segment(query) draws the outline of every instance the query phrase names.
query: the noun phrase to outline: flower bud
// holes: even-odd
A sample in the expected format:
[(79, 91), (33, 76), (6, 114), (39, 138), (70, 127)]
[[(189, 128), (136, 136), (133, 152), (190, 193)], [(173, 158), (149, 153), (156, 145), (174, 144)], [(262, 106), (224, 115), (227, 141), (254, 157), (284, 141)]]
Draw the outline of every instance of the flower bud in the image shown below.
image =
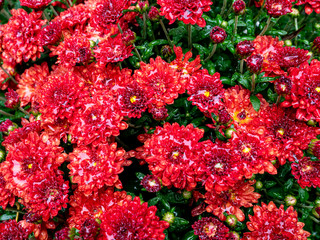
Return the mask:
[(246, 40), (245, 41), (239, 42), (236, 47), (236, 52), (240, 59), (244, 59), (251, 55), (254, 50), (254, 46), (252, 41)]
[(2, 132), (6, 135), (9, 135), (11, 131), (16, 130), (14, 129), (18, 128), (18, 125), (10, 120), (8, 119), (6, 120), (2, 122), (1, 121), (0, 128), (0, 132)]
[(219, 109), (217, 121), (221, 124), (226, 124), (230, 122), (231, 121), (231, 117), (229, 113), (224, 109), (220, 110)]
[(1, 162), (5, 159), (6, 153), (3, 149), (0, 149), (0, 162)]
[(292, 45), (292, 41), (290, 40), (285, 40), (284, 42), (285, 46), (291, 47)]
[(146, 1), (143, 1), (139, 2), (136, 6), (136, 10), (140, 12), (141, 13), (142, 13), (146, 12), (149, 6), (148, 2)]
[(125, 45), (128, 46), (132, 45), (135, 42), (136, 38), (136, 33), (132, 31), (129, 29), (122, 34), (122, 39)]
[(297, 200), (294, 196), (290, 195), (287, 195), (284, 200), (285, 200), (286, 205), (289, 206), (295, 206), (297, 202)]
[(292, 8), (292, 12), (288, 14), (292, 15), (291, 16), (296, 18), (300, 16), (300, 13), (298, 9), (294, 8)]
[(314, 27), (316, 30), (320, 30), (320, 23), (315, 23)]
[(5, 105), (7, 108), (14, 109), (19, 107), (20, 103), (20, 101), (19, 96), (17, 92), (9, 88), (8, 87), (8, 92), (5, 93), (5, 96), (7, 100), (5, 103)]
[(164, 45), (161, 49), (161, 54), (166, 58), (170, 57), (173, 53), (172, 48), (168, 45)]
[(172, 224), (174, 222), (175, 218), (174, 214), (170, 212), (166, 212), (163, 216), (163, 220), (169, 222), (167, 223)]
[(160, 15), (159, 11), (156, 7), (152, 6), (150, 9), (150, 12), (149, 10), (148, 16), (151, 21), (158, 21), (160, 19)]
[(241, 239), (239, 233), (235, 232), (236, 231), (232, 231), (230, 232), (229, 233), (229, 238), (227, 239), (229, 239), (232, 240), (230, 239), (235, 240), (240, 240)]
[(152, 115), (153, 117), (156, 121), (160, 121), (165, 120), (168, 116), (168, 110), (164, 107), (154, 107), (151, 109), (149, 109), (149, 111)]
[(229, 215), (226, 217), (226, 221), (225, 222), (231, 227), (235, 227), (238, 221), (236, 216), (234, 215)]
[(307, 123), (307, 125), (311, 126), (315, 126), (317, 123), (317, 122), (311, 119), (311, 121), (310, 119)]
[(247, 58), (247, 66), (251, 73), (255, 73), (255, 74), (259, 73), (262, 67), (263, 61), (263, 57), (259, 54), (254, 54), (256, 55), (251, 55), (251, 56)]
[(221, 43), (226, 39), (227, 35), (226, 31), (222, 28), (218, 26), (214, 26), (216, 27), (213, 27), (210, 33), (210, 37), (213, 43), (216, 44)]
[(320, 140), (318, 139), (313, 139), (309, 144), (308, 152), (313, 155), (319, 159), (320, 159)]
[(237, 131), (233, 128), (228, 128), (227, 130), (226, 128), (225, 135), (226, 137), (230, 139), (231, 137), (232, 139), (232, 134)]
[(314, 53), (319, 54), (320, 54), (320, 37), (316, 37), (318, 38), (315, 38), (312, 44), (312, 48), (311, 48)]
[(246, 5), (244, 1), (242, 0), (236, 0), (233, 4), (232, 6), (233, 10), (234, 11), (236, 15), (243, 15), (245, 13)]
[(71, 240), (71, 236), (74, 236), (74, 231), (71, 230), (67, 227), (65, 227), (55, 233), (55, 239), (58, 240)]
[(192, 197), (192, 193), (189, 191), (183, 190), (182, 194), (183, 198), (187, 200), (191, 198)]
[(227, 28), (228, 26), (228, 22), (226, 21), (222, 21), (221, 24), (222, 29), (223, 28)]
[(261, 181), (257, 181), (255, 184), (256, 189), (261, 189), (263, 187), (263, 183)]
[(281, 77), (275, 81), (274, 86), (275, 92), (279, 95), (286, 95), (290, 93), (292, 88), (292, 81), (288, 78), (283, 76)]

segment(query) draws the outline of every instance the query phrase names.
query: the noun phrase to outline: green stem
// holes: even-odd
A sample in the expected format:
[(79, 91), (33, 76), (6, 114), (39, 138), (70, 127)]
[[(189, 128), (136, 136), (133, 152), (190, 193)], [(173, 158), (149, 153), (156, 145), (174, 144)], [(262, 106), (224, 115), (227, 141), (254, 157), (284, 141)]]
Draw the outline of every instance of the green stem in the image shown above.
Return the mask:
[(6, 98), (0, 96), (0, 100), (4, 102), (8, 101), (6, 99)]
[(6, 211), (14, 212), (18, 212), (23, 214), (27, 213), (26, 212), (19, 210), (9, 207), (8, 208), (7, 206)]
[(59, 15), (52, 5), (50, 5), (50, 8), (53, 12), (55, 16), (59, 16)]
[(192, 25), (190, 24), (187, 25), (188, 37), (188, 48), (191, 49), (192, 47)]
[(223, 0), (223, 7), (222, 5), (220, 16), (223, 16), (224, 13), (227, 5), (227, 0)]
[(14, 76), (12, 76), (4, 69), (2, 65), (0, 66), (1, 68), (8, 76), (15, 84), (19, 84), (18, 83), (13, 77)]
[(160, 19), (159, 21), (162, 28), (168, 41), (170, 46), (173, 47), (173, 44), (170, 38), (166, 28), (162, 20)]
[(279, 105), (281, 99), (281, 95), (278, 95), (276, 102), (276, 105)]
[(215, 53), (217, 48), (217, 44), (214, 44), (213, 48), (210, 54), (204, 61), (205, 62), (209, 60), (210, 58), (211, 60), (211, 58), (214, 54)]
[(0, 114), (5, 115), (3, 116), (13, 117), (15, 116), (2, 110), (0, 110)]
[(265, 26), (261, 33), (259, 34), (260, 36), (264, 35), (267, 30), (268, 30), (271, 20), (271, 16), (270, 15)]
[(238, 18), (240, 17), (236, 16), (235, 17), (235, 21), (233, 33), (232, 40), (233, 43), (234, 38), (237, 33)]
[(252, 93), (254, 93), (255, 89), (255, 84), (256, 74), (253, 74), (252, 77), (251, 90)]
[(253, 20), (254, 23), (260, 16), (263, 11), (266, 1), (267, 0), (264, 0), (262, 5), (257, 15)]
[(244, 59), (241, 59), (240, 62), (240, 72), (242, 75), (243, 71), (244, 63)]
[(26, 111), (26, 110), (21, 107), (19, 107), (19, 110), (25, 114), (26, 115), (30, 117), (30, 113)]
[[(298, 31), (298, 18), (295, 18), (294, 20), (295, 26), (295, 30)], [(297, 48), (297, 34), (295, 37), (295, 45)]]
[(320, 221), (314, 217), (313, 216), (309, 216), (309, 218), (318, 224), (320, 223)]
[(143, 39), (146, 39), (146, 30), (147, 26), (146, 19), (146, 12), (144, 12), (143, 15)]

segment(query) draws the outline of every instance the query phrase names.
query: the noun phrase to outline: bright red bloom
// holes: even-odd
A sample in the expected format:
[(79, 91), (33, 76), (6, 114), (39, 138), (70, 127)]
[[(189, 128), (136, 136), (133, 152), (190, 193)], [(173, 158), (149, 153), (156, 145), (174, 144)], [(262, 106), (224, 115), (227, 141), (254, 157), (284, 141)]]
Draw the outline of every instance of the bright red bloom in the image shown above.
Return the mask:
[(65, 227), (55, 233), (55, 239), (58, 240), (70, 240), (70, 229), (67, 227)]
[(49, 117), (53, 119), (63, 118), (69, 118), (73, 115), (75, 110), (80, 103), (78, 102), (88, 96), (88, 92), (84, 91), (84, 83), (82, 79), (77, 75), (72, 72), (68, 72), (60, 75), (51, 75), (48, 79), (36, 93), (37, 95), (40, 110), (44, 117)]
[(199, 146), (198, 142), (203, 136), (204, 131), (195, 127), (191, 124), (186, 127), (182, 126), (181, 127), (176, 123), (173, 124), (165, 123), (163, 127), (157, 127), (152, 137), (145, 142), (144, 147), (144, 152), (146, 155), (145, 161), (149, 164), (149, 168), (155, 176), (161, 179), (163, 185), (169, 187), (173, 186), (180, 189), (186, 189), (189, 191), (193, 189), (196, 185), (196, 177), (198, 173), (199, 151)]
[(193, 74), (187, 86), (188, 94), (191, 96), (187, 99), (192, 102), (192, 104), (197, 106), (202, 112), (206, 112), (213, 113), (217, 114), (218, 110), (223, 106), (224, 92), (223, 85), (220, 79), (220, 73), (215, 73), (214, 75), (210, 75), (206, 69), (202, 69), (204, 70), (199, 70)]
[(80, 63), (84, 64), (88, 63), (91, 57), (91, 53), (90, 42), (85, 36), (78, 34), (75, 35), (67, 38), (62, 42), (60, 44), (56, 49), (54, 52), (54, 55), (58, 55), (58, 59), (57, 63), (62, 64), (69, 67), (74, 66), (78, 63), (79, 65)]
[(266, 3), (265, 7), (267, 10), (269, 15), (276, 18), (286, 14), (292, 12), (292, 6), (294, 1), (292, 0), (267, 0)]
[[(7, 189), (6, 185), (7, 185), (3, 175), (0, 171), (0, 206), (5, 210), (7, 205), (10, 204), (10, 206), (13, 206), (15, 202), (15, 197), (9, 189)], [(0, 163), (0, 169), (2, 168)]]
[(200, 167), (201, 171), (203, 171), (203, 175), (199, 180), (203, 182), (207, 191), (218, 191), (216, 192), (226, 191), (231, 188), (242, 178), (242, 174), (239, 167), (239, 159), (223, 142), (213, 143), (209, 140), (206, 141), (202, 143), (201, 150), (202, 148)]
[(40, 20), (41, 16), (41, 12), (34, 12), (34, 11), (29, 14), (24, 10), (20, 8), (21, 9), (12, 9), (11, 11), (12, 17), (10, 18), (8, 23), (4, 25), (2, 29), (3, 33), (2, 44), (3, 50), (9, 54), (17, 63), (26, 62), (30, 59), (35, 60), (40, 57), (40, 53), (44, 50), (43, 49), (38, 42), (38, 38), (41, 31), (41, 27), (45, 22), (44, 20)]
[(21, 6), (25, 6), (29, 8), (35, 9), (39, 9), (47, 6), (51, 1), (52, 0), (20, 0), (20, 2)]
[(120, 133), (120, 131), (125, 129), (129, 126), (123, 121), (123, 117), (119, 108), (117, 104), (113, 98), (109, 95), (97, 95), (92, 98), (87, 98), (83, 99), (83, 103), (76, 113), (72, 119), (70, 119), (71, 123), (70, 132), (73, 138), (73, 142), (76, 142), (80, 145), (87, 145), (92, 144), (96, 146), (100, 143), (106, 143), (108, 137), (113, 136), (118, 136)]
[(316, 139), (312, 139), (309, 145), (309, 147), (308, 152), (310, 153), (319, 159), (320, 159), (320, 140)]
[(21, 221), (17, 223), (15, 220), (7, 220), (9, 221), (1, 222), (0, 225), (0, 231), (1, 235), (0, 236), (0, 240), (7, 240), (11, 239), (18, 240), (23, 240), (28, 239), (28, 235), (32, 233), (32, 228), (30, 228), (29, 224), (28, 226), (24, 226)]
[(307, 50), (297, 48), (293, 47), (289, 47), (285, 46), (286, 47), (282, 47), (278, 52), (275, 57), (275, 61), (278, 63), (281, 68), (286, 69), (290, 68), (291, 67), (298, 67), (304, 62), (308, 61), (310, 57)]
[(292, 88), (292, 83), (290, 79), (286, 77), (282, 76), (274, 82), (274, 88), (277, 94), (280, 95), (286, 95), (290, 93)]
[(121, 34), (118, 34), (115, 38), (109, 37), (99, 42), (97, 47), (94, 50), (95, 57), (97, 60), (99, 64), (104, 65), (107, 63), (120, 62), (129, 57), (133, 55), (132, 53), (133, 47), (132, 45), (126, 46), (126, 45), (122, 39), (122, 38)]
[(301, 64), (300, 68), (291, 68), (288, 73), (288, 77), (292, 80), (293, 85), (292, 86), (291, 94), (286, 95), (285, 100), (280, 106), (287, 107), (293, 106), (292, 107), (297, 109), (296, 117), (297, 119), (307, 121), (311, 119), (313, 120), (320, 121), (320, 77), (319, 79), (320, 71), (320, 62), (316, 60), (313, 60), (310, 65), (310, 67), (308, 63)]
[(265, 76), (268, 76), (283, 75), (284, 72), (280, 67), (277, 61), (276, 60), (276, 56), (281, 50), (284, 43), (283, 41), (279, 41), (277, 36), (275, 39), (270, 36), (257, 36), (255, 40), (253, 42), (255, 50), (254, 49), (253, 54), (259, 54), (263, 56), (263, 61), (262, 72), (265, 72)]
[(255, 181), (251, 181), (245, 182), (244, 180), (240, 180), (235, 186), (230, 189), (226, 191), (218, 192), (214, 191), (208, 192), (205, 195), (206, 200), (205, 201), (208, 205), (206, 209), (207, 212), (211, 212), (215, 215), (218, 216), (221, 221), (225, 221), (226, 217), (224, 213), (235, 215), (239, 221), (244, 221), (245, 215), (239, 207), (252, 207), (253, 203), (257, 203), (259, 198), (260, 198), (260, 194), (254, 192), (254, 187), (252, 187)]
[(247, 222), (247, 227), (252, 232), (244, 233), (244, 239), (249, 240), (278, 239), (306, 239), (311, 234), (303, 230), (304, 223), (298, 221), (298, 214), (291, 205), (285, 212), (283, 204), (279, 209), (275, 205), (272, 201), (267, 205), (261, 202), (261, 207), (257, 205), (253, 207), (254, 216), (249, 215), (250, 222)]
[(156, 59), (150, 59), (150, 64), (148, 64), (141, 62), (140, 70), (135, 70), (134, 77), (138, 84), (148, 92), (152, 92), (154, 93), (150, 100), (152, 104), (158, 107), (161, 107), (167, 104), (173, 104), (174, 99), (178, 98), (178, 94), (181, 94), (185, 92), (184, 84), (179, 77), (179, 73), (172, 68), (168, 63), (161, 59), (161, 57), (157, 57)]
[(218, 26), (214, 26), (216, 27), (213, 27), (210, 33), (210, 37), (211, 41), (215, 44), (217, 44), (221, 43), (226, 39), (227, 35), (226, 31), (222, 28)]
[(43, 27), (39, 36), (40, 45), (43, 46), (50, 45), (54, 44), (60, 40), (62, 33), (61, 25), (60, 21), (51, 21), (48, 26)]
[(5, 105), (5, 107), (12, 109), (16, 109), (15, 108), (19, 107), (20, 103), (20, 101), (19, 96), (17, 92), (9, 88), (8, 87), (8, 92), (5, 93), (6, 100)]
[(316, 161), (311, 161), (309, 157), (305, 157), (301, 159), (296, 159), (296, 161), (291, 164), (292, 172), (292, 173), (297, 180), (299, 184), (302, 188), (309, 187), (313, 186), (315, 188), (320, 187), (320, 160)]
[(190, 0), (157, 0), (157, 2), (161, 7), (160, 11), (160, 15), (161, 15), (168, 19), (170, 24), (174, 23), (177, 18), (181, 21), (186, 24), (198, 25), (201, 27), (205, 27), (207, 22), (202, 18), (202, 14), (211, 10), (210, 4), (211, 5), (213, 4), (211, 0), (196, 0), (198, 1)]
[(111, 144), (99, 144), (97, 148), (92, 147), (82, 146), (75, 148), (73, 152), (69, 154), (70, 162), (68, 166), (73, 183), (78, 183), (78, 190), (84, 192), (85, 195), (89, 195), (92, 191), (96, 191), (104, 186), (115, 186), (118, 188), (123, 188), (118, 176), (124, 169), (123, 167), (126, 160), (124, 156), (126, 152), (122, 149), (117, 149), (117, 143), (113, 143)]
[(298, 0), (298, 4), (297, 2), (296, 5), (300, 5), (305, 4), (305, 11), (307, 15), (311, 14), (314, 10), (318, 15), (320, 12), (320, 0)]
[(156, 192), (160, 191), (161, 187), (161, 183), (159, 179), (153, 175), (146, 175), (142, 180), (140, 184), (149, 192)]
[(212, 217), (205, 217), (200, 220), (196, 221), (192, 226), (194, 230), (194, 234), (198, 236), (200, 240), (227, 240), (229, 230), (224, 224), (217, 219)]
[(96, 220), (92, 219), (86, 219), (82, 225), (79, 233), (82, 238), (88, 240), (95, 240), (97, 236), (98, 235), (100, 230), (100, 226)]
[(148, 91), (141, 87), (140, 88), (139, 84), (135, 81), (120, 89), (118, 95), (118, 103), (121, 109), (121, 112), (123, 116), (127, 116), (131, 118), (134, 117), (139, 118), (141, 117), (141, 113), (145, 111), (147, 109), (150, 99), (152, 95), (152, 92)]
[(29, 178), (28, 189), (27, 194), (21, 199), (21, 203), (31, 212), (36, 214), (42, 216), (43, 221), (47, 221), (51, 218), (55, 217), (61, 209), (67, 207), (68, 200), (68, 196), (69, 182), (63, 180), (62, 172), (56, 173), (52, 171), (43, 172), (34, 176), (31, 181)]
[(106, 239), (128, 240), (139, 239), (145, 239), (164, 240), (166, 235), (162, 232), (169, 227), (169, 223), (165, 221), (160, 221), (158, 216), (156, 216), (157, 208), (154, 206), (148, 207), (148, 203), (144, 202), (142, 205), (139, 197), (136, 197), (126, 205), (114, 205), (110, 210), (105, 212), (102, 219), (101, 228), (105, 231), (105, 235)]
[(38, 88), (43, 84), (44, 84), (47, 79), (49, 75), (49, 70), (48, 66), (46, 62), (44, 62), (40, 65), (34, 65), (28, 69), (26, 69), (24, 73), (21, 75), (17, 77), (18, 83), (18, 88), (17, 93), (19, 94), (21, 101), (21, 106), (24, 106), (30, 103), (33, 105), (37, 102), (36, 97), (37, 99), (36, 92), (35, 94), (37, 88)]
[(36, 176), (41, 172), (45, 172), (51, 170), (55, 171), (64, 161), (67, 155), (63, 153), (63, 148), (56, 146), (51, 145), (47, 140), (45, 136), (40, 136), (35, 132), (30, 132), (25, 139), (21, 139), (20, 142), (16, 143), (12, 149), (10, 149), (5, 162), (1, 165), (2, 172), (7, 183), (7, 187), (14, 192), (19, 196), (25, 193), (25, 188), (29, 186), (30, 178)]
[(74, 26), (83, 25), (86, 23), (90, 16), (89, 9), (83, 4), (77, 4), (67, 9), (67, 10), (63, 12), (53, 20), (54, 22), (59, 21), (62, 29), (72, 29)]

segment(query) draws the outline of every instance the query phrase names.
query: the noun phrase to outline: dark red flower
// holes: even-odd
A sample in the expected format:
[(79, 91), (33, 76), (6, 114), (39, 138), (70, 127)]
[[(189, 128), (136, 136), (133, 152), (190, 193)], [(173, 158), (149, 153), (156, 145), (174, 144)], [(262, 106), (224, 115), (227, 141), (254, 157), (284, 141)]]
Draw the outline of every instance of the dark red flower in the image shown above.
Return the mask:
[(146, 175), (142, 180), (140, 184), (149, 192), (156, 192), (160, 191), (161, 187), (161, 183), (159, 179), (153, 175)]
[(153, 105), (151, 108), (149, 106), (149, 111), (152, 115), (153, 118), (157, 121), (164, 121), (168, 116), (168, 110), (167, 108), (163, 106), (161, 107), (157, 107)]
[(60, 21), (51, 21), (48, 26), (43, 27), (39, 36), (40, 45), (43, 46), (50, 45), (54, 44), (60, 40), (62, 34), (61, 23)]
[(287, 69), (291, 67), (299, 67), (299, 65), (308, 60), (310, 57), (307, 50), (297, 48), (293, 47), (289, 47), (285, 46), (286, 47), (282, 47), (278, 52), (275, 57), (275, 61), (278, 63), (281, 68)]
[(292, 0), (267, 0), (266, 3), (265, 7), (267, 10), (269, 15), (273, 17), (279, 17), (288, 13), (292, 12), (292, 6), (294, 1)]
[[(8, 204), (11, 206), (13, 206), (15, 202), (15, 197), (9, 189), (7, 189), (6, 185), (7, 185), (3, 175), (0, 171), (0, 206), (5, 210)], [(1, 167), (1, 163), (0, 165)]]
[(318, 15), (320, 12), (320, 0), (298, 0), (298, 3), (295, 4), (298, 5), (305, 4), (305, 11), (307, 15), (311, 14), (314, 10)]
[(285, 212), (283, 204), (279, 209), (275, 205), (272, 201), (267, 205), (263, 202), (260, 206), (253, 206), (254, 216), (249, 215), (250, 222), (247, 222), (247, 227), (252, 232), (244, 233), (244, 239), (249, 240), (276, 239), (306, 239), (311, 234), (303, 230), (304, 223), (298, 221), (298, 214), (291, 205)]
[(170, 24), (174, 23), (177, 18), (181, 21), (186, 24), (192, 24), (192, 25), (196, 24), (201, 27), (205, 27), (207, 22), (202, 18), (202, 14), (211, 10), (210, 4), (211, 5), (213, 4), (211, 0), (200, 0), (196, 1), (192, 0), (157, 0), (157, 2), (161, 7), (160, 11), (161, 11), (160, 15), (161, 15), (168, 19)]
[(54, 119), (63, 118), (69, 118), (73, 115), (75, 110), (80, 103), (78, 102), (88, 96), (88, 92), (84, 91), (84, 83), (82, 79), (77, 75), (72, 72), (67, 72), (60, 75), (51, 75), (48, 79), (37, 92), (36, 92), (40, 110), (44, 117), (48, 117)]
[(123, 40), (121, 34), (119, 34), (115, 37), (109, 37), (99, 42), (97, 47), (94, 50), (95, 57), (97, 60), (99, 64), (104, 65), (107, 63), (118, 62), (120, 62), (129, 57), (133, 55), (132, 53), (133, 47), (132, 45), (126, 46), (126, 45)]
[(292, 173), (297, 180), (299, 184), (302, 188), (309, 187), (313, 186), (315, 188), (320, 187), (320, 160), (316, 161), (311, 161), (309, 157), (305, 157), (301, 159), (296, 159), (296, 161), (291, 164), (292, 172)]
[(149, 168), (155, 176), (161, 179), (163, 185), (169, 187), (173, 186), (180, 189), (186, 189), (189, 191), (193, 189), (196, 185), (196, 178), (198, 173), (199, 151), (199, 146), (198, 142), (203, 136), (203, 130), (195, 128), (191, 124), (186, 127), (180, 126), (176, 123), (173, 124), (165, 123), (163, 128), (157, 127), (151, 138), (144, 143), (144, 147), (145, 161), (149, 164)]
[(239, 42), (236, 47), (236, 52), (241, 59), (244, 59), (251, 55), (254, 50), (255, 49), (252, 41), (246, 40), (245, 41)]
[(22, 6), (28, 7), (34, 9), (39, 9), (47, 6), (51, 1), (52, 0), (20, 0), (21, 7)]
[(317, 54), (319, 54), (320, 52), (320, 36), (318, 37), (316, 37), (313, 42), (312, 45), (312, 51)]
[(241, 15), (245, 12), (246, 6), (245, 2), (242, 0), (236, 0), (233, 4), (232, 6), (233, 10), (234, 11), (236, 15)]
[(213, 191), (207, 192), (205, 195), (205, 201), (208, 205), (206, 209), (207, 212), (211, 212), (215, 215), (218, 216), (221, 221), (225, 221), (226, 217), (224, 213), (235, 215), (239, 221), (245, 221), (245, 215), (239, 207), (246, 207), (244, 208), (252, 207), (253, 203), (257, 203), (259, 198), (260, 198), (260, 194), (254, 192), (254, 188), (252, 185), (256, 182), (252, 181), (245, 182), (244, 180), (240, 180), (235, 186), (226, 191), (219, 192)]
[(9, 135), (9, 133), (15, 129), (16, 127), (17, 129), (17, 125), (10, 120), (8, 119), (4, 120), (6, 121), (1, 122), (0, 127), (0, 132), (2, 132), (8, 135)]
[(117, 149), (117, 143), (113, 143), (111, 144), (99, 144), (97, 148), (92, 147), (82, 146), (75, 148), (73, 152), (69, 154), (70, 162), (67, 169), (70, 169), (70, 174), (72, 177), (72, 182), (78, 184), (78, 189), (86, 195), (90, 195), (92, 191), (96, 191), (104, 186), (115, 186), (118, 188), (122, 188), (122, 184), (118, 176), (124, 169), (123, 167), (126, 160), (124, 156), (125, 152), (123, 149)]
[(250, 71), (250, 72), (255, 74), (259, 73), (262, 67), (263, 63), (263, 57), (259, 54), (254, 54), (250, 56), (246, 59), (247, 63), (247, 66)]
[(4, 25), (2, 29), (3, 33), (2, 43), (3, 51), (7, 52), (17, 63), (26, 62), (30, 60), (28, 59), (36, 60), (37, 57), (40, 57), (40, 54), (43, 50), (42, 46), (38, 42), (38, 38), (40, 34), (42, 25), (46, 22), (44, 20), (40, 20), (41, 16), (41, 12), (31, 12), (29, 15), (24, 9), (20, 8), (21, 9), (12, 9), (11, 11), (12, 17), (10, 18), (8, 23)]
[(290, 94), (292, 87), (292, 82), (289, 78), (282, 76), (274, 82), (274, 88), (277, 94), (280, 95), (285, 95)]
[(28, 239), (28, 235), (32, 233), (32, 228), (30, 228), (29, 224), (28, 226), (24, 226), (21, 221), (17, 223), (15, 220), (9, 220), (0, 223), (0, 230), (1, 234), (0, 236), (0, 240), (24, 240)]
[(9, 88), (8, 87), (8, 92), (5, 93), (6, 100), (5, 105), (7, 108), (14, 109), (18, 107), (19, 107), (20, 103), (20, 101), (19, 96), (17, 92)]
[(201, 111), (206, 112), (213, 113), (217, 114), (219, 109), (223, 106), (224, 92), (223, 85), (220, 79), (220, 73), (215, 73), (214, 75), (210, 75), (206, 69), (202, 69), (204, 70), (199, 70), (193, 74), (187, 86), (188, 94), (191, 96), (187, 99), (192, 102), (192, 104), (197, 106)]
[(21, 201), (21, 202), (29, 211), (41, 216), (44, 221), (48, 221), (50, 217), (51, 218), (55, 217), (61, 209), (67, 207), (68, 200), (68, 196), (69, 182), (63, 180), (62, 172), (56, 173), (52, 171), (43, 172), (40, 174), (35, 175), (32, 179), (29, 179), (28, 185), (28, 189), (26, 194)]
[(158, 21), (160, 18), (160, 13), (159, 9), (154, 6), (152, 6), (149, 11), (148, 16), (151, 21)]
[(65, 227), (55, 233), (55, 239), (58, 240), (70, 240), (70, 229), (67, 227)]
[(210, 37), (213, 43), (216, 44), (221, 43), (226, 39), (227, 35), (226, 31), (222, 28), (218, 26), (214, 26), (216, 27), (213, 27), (210, 33)]
[(198, 236), (200, 240), (227, 240), (229, 229), (221, 222), (217, 219), (212, 217), (205, 217), (200, 220), (196, 221), (192, 226), (194, 230), (194, 234)]
[(100, 226), (97, 221), (91, 218), (89, 218), (84, 221), (79, 232), (80, 236), (84, 239), (89, 240), (95, 240), (97, 236), (98, 235), (100, 230)]
[(312, 141), (310, 142), (308, 151), (320, 160), (320, 140), (316, 139), (312, 139), (314, 140), (310, 140)]
[(101, 225), (105, 232), (105, 235), (109, 238), (113, 238), (119, 240), (147, 239), (164, 240), (166, 235), (162, 232), (169, 227), (169, 223), (165, 221), (160, 221), (158, 216), (156, 216), (157, 208), (154, 206), (148, 207), (148, 203), (144, 202), (142, 205), (139, 197), (135, 197), (135, 199), (131, 201), (126, 205), (115, 205), (104, 213)]

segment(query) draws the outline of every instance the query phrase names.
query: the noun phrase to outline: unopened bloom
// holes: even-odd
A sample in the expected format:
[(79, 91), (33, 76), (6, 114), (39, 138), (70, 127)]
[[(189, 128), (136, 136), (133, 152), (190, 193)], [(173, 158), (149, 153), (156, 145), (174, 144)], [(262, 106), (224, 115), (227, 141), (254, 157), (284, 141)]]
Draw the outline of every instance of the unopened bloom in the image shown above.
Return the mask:
[(246, 5), (244, 1), (242, 0), (236, 0), (233, 4), (232, 6), (233, 10), (236, 13), (234, 14), (241, 15), (245, 12)]
[(252, 41), (246, 40), (245, 41), (239, 42), (236, 47), (236, 52), (238, 56), (242, 59), (246, 58), (251, 55), (254, 50), (254, 46)]
[(254, 54), (250, 56), (247, 59), (247, 66), (250, 71), (250, 72), (255, 74), (259, 73), (262, 67), (263, 61), (263, 57), (259, 54)]
[(8, 87), (8, 92), (5, 93), (6, 100), (5, 105), (7, 108), (14, 109), (18, 107), (19, 107), (20, 101), (19, 96), (17, 92), (9, 88)]
[(214, 26), (216, 27), (213, 27), (210, 33), (210, 37), (212, 42), (215, 44), (221, 43), (226, 39), (227, 35), (226, 31), (222, 28), (218, 26)]
[(194, 234), (198, 236), (200, 240), (227, 240), (229, 229), (221, 222), (217, 219), (212, 217), (205, 217), (200, 220), (196, 221), (192, 226), (194, 230)]

